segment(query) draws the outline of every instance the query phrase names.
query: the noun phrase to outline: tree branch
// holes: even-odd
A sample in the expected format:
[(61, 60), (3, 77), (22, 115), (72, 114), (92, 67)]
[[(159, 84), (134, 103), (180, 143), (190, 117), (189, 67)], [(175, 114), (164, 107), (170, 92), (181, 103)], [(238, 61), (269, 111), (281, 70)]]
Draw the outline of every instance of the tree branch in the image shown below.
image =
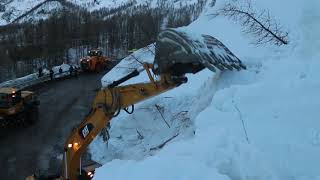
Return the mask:
[[(278, 45), (285, 45), (289, 43), (288, 38), (288, 32), (282, 31), (279, 24), (275, 20), (271, 18), (270, 12), (267, 10), (263, 10), (258, 13), (252, 9), (252, 6), (249, 0), (246, 8), (238, 7), (232, 4), (228, 4), (223, 8), (219, 10), (218, 14), (226, 16), (236, 21), (239, 21), (241, 25), (244, 29), (243, 30), (244, 33), (254, 35), (256, 39), (254, 44), (262, 44), (272, 42)], [(217, 14), (212, 14), (215, 16)]]
[(150, 150), (156, 150), (161, 149), (169, 142), (175, 138), (180, 134), (178, 132), (177, 134), (167, 140), (159, 145), (155, 147), (150, 148)]

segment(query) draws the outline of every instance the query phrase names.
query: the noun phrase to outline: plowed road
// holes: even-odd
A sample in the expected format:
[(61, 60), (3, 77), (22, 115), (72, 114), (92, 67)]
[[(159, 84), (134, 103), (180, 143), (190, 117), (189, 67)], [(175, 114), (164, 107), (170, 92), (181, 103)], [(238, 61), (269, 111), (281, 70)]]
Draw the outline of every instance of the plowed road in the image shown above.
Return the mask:
[(0, 180), (22, 180), (28, 175), (40, 170), (40, 173), (58, 173), (60, 169), (60, 160), (63, 149), (63, 145), (66, 138), (70, 133), (73, 127), (82, 121), (85, 116), (89, 111), (93, 99), (95, 94), (95, 89), (100, 88), (101, 86), (100, 80), (104, 73), (99, 74), (83, 74), (77, 78), (55, 81), (37, 87), (34, 91), (37, 92), (41, 103), (39, 109), (40, 115), (39, 122), (30, 127), (24, 128), (10, 128), (0, 130)]

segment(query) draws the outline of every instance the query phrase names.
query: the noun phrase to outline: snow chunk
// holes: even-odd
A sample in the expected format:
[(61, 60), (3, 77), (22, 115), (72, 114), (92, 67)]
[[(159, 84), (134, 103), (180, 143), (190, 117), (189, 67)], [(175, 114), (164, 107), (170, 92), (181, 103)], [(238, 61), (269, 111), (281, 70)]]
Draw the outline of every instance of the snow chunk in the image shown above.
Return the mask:
[[(135, 70), (143, 67), (143, 63), (150, 63), (152, 64), (154, 60), (155, 44), (152, 44), (144, 48), (138, 50), (133, 53), (127, 57), (121, 60), (121, 62), (110, 71), (101, 79), (102, 84), (103, 88), (110, 84), (114, 81), (119, 79)], [(124, 84), (147, 81), (148, 80), (147, 76), (140, 76), (132, 79), (124, 83), (122, 84)]]

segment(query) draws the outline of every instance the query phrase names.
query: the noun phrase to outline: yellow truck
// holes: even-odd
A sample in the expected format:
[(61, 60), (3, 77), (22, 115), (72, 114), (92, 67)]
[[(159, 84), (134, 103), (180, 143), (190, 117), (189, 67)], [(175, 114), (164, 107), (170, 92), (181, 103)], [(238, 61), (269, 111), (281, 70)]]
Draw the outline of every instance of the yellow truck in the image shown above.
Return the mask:
[(5, 127), (19, 125), (24, 125), (24, 126), (33, 124), (38, 121), (38, 107), (40, 103), (39, 101), (33, 92), (29, 91), (22, 91), (18, 89), (9, 87), (4, 87), (6, 88), (0, 88), (0, 125), (1, 127)]

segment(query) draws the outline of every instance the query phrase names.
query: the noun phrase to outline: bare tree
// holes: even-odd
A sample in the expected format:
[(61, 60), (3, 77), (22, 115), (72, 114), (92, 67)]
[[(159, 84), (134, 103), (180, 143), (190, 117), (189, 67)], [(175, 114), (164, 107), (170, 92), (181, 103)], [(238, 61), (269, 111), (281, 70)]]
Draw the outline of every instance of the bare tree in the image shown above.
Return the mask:
[(265, 9), (259, 12), (252, 8), (251, 0), (248, 0), (245, 6), (237, 6), (234, 4), (226, 4), (223, 8), (219, 10), (217, 14), (211, 14), (215, 16), (220, 15), (226, 16), (237, 22), (240, 22), (244, 33), (253, 35), (255, 38), (254, 44), (259, 45), (267, 43), (273, 43), (279, 46), (281, 45), (285, 45), (289, 43), (288, 36), (288, 32), (283, 30), (280, 24), (271, 16), (269, 11)]

